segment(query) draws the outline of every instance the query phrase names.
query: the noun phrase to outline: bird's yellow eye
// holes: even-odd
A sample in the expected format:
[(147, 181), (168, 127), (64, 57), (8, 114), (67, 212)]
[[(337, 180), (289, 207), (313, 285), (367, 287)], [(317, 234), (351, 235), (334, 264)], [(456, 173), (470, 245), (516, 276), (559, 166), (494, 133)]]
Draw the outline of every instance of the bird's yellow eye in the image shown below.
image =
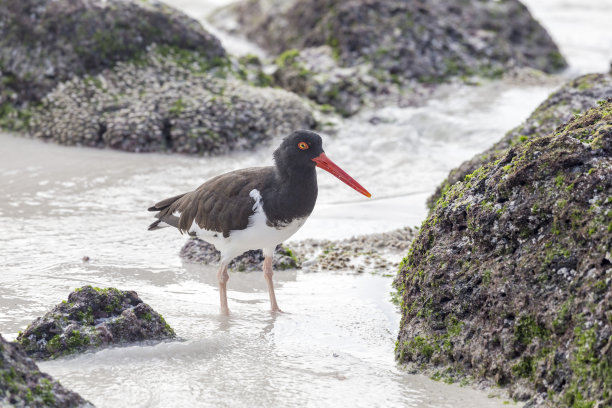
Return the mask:
[(305, 142), (299, 142), (298, 145), (299, 149), (304, 150), (308, 149), (309, 147), (309, 145)]

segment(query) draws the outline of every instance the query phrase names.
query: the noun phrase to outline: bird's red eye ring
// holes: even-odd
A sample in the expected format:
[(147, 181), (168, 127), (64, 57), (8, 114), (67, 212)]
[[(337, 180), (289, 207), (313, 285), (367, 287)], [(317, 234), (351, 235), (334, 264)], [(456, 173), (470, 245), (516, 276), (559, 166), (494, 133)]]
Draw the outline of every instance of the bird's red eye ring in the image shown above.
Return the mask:
[(299, 149), (304, 150), (308, 149), (309, 147), (308, 143), (304, 142), (299, 142), (298, 145)]

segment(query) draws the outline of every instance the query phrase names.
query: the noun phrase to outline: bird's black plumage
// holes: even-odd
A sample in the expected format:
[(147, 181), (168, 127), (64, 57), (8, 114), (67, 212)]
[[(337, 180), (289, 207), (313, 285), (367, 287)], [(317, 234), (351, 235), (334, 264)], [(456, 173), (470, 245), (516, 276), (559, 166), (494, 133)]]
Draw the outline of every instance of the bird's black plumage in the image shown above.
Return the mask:
[[(226, 239), (232, 230), (241, 230), (247, 228), (255, 200), (250, 194), (254, 189), (259, 192), (263, 200), (263, 208), (269, 226), (280, 228), (295, 219), (308, 216), (313, 210), (318, 191), (314, 158), (323, 153), (321, 137), (315, 133), (307, 131), (296, 131), (285, 138), (274, 154), (275, 166), (243, 169), (223, 174), (209, 180), (193, 191), (163, 200), (148, 209), (156, 212), (157, 221), (150, 225), (149, 229), (156, 229), (160, 222), (176, 227), (182, 232), (188, 232), (194, 221), (201, 228), (222, 233)], [(298, 143), (305, 143), (309, 146), (305, 150), (298, 147)]]
[(323, 153), (321, 136), (309, 131), (296, 131), (284, 139), (274, 153), (275, 166), (241, 169), (212, 178), (193, 191), (165, 199), (148, 209), (156, 212), (158, 220), (149, 226), (150, 231), (166, 224), (198, 237), (214, 245), (221, 254), (218, 275), (221, 313), (229, 314), (227, 298), (228, 265), (233, 258), (249, 250), (261, 248), (264, 255), (263, 269), (268, 288), (272, 312), (280, 312), (274, 291), (272, 261), (275, 247), (293, 235), (303, 224), (314, 208), (318, 193), (316, 167), (322, 168), (359, 192), (370, 198), (370, 193), (335, 164)]

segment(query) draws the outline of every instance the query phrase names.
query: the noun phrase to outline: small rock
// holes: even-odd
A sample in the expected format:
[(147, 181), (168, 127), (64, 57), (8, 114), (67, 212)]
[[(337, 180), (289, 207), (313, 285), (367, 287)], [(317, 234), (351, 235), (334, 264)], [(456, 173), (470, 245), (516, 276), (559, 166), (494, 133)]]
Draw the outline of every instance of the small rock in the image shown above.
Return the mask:
[(142, 301), (134, 291), (123, 291), (113, 288), (99, 289), (88, 285), (71, 292), (67, 301), (62, 301), (43, 316), (38, 318), (16, 338), (28, 355), (36, 359), (47, 359), (113, 344), (122, 344), (139, 341), (169, 339), (175, 337), (174, 331), (165, 321), (163, 317)]
[[(408, 248), (415, 234), (414, 230), (408, 227), (389, 232), (364, 235), (336, 241), (307, 239), (302, 241), (295, 241), (283, 246), (279, 245), (275, 251), (273, 268), (281, 269), (307, 267), (320, 270), (355, 270), (358, 274), (366, 271), (383, 274), (395, 272), (397, 268), (396, 263), (388, 261), (385, 257), (390, 256), (396, 257)], [(199, 262), (217, 264), (220, 259), (220, 255), (212, 245), (198, 239), (189, 239), (181, 250), (180, 256), (191, 262)], [(234, 259), (229, 266), (235, 270), (262, 270), (263, 256), (261, 250), (247, 252), (241, 256)], [(358, 261), (360, 264), (357, 268), (353, 263)]]
[[(187, 261), (195, 263), (218, 264), (220, 260), (220, 254), (213, 245), (197, 238), (192, 238), (187, 241), (180, 251), (180, 256)], [(245, 271), (262, 270), (264, 258), (262, 250), (251, 250), (235, 258), (230, 262), (229, 267), (236, 271)], [(291, 250), (281, 245), (277, 245), (273, 259), (273, 268), (277, 270), (300, 268), (301, 264), (300, 260), (295, 256)]]

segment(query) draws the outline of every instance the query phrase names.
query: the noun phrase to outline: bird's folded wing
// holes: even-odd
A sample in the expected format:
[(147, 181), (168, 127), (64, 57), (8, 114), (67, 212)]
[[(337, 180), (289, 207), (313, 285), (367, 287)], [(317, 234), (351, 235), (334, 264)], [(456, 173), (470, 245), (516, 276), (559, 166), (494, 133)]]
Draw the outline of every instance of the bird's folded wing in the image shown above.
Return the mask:
[[(250, 216), (254, 213), (254, 200), (249, 193), (254, 189), (261, 189), (262, 181), (268, 174), (267, 168), (255, 168), (238, 170), (218, 176), (206, 182), (192, 192), (170, 198), (162, 201), (148, 210), (160, 212), (156, 215), (159, 220), (176, 227), (182, 232), (189, 232), (194, 222), (201, 228), (206, 230), (222, 232), (224, 237), (228, 237), (231, 230), (241, 230), (247, 228)], [(178, 225), (175, 223), (178, 216)]]

